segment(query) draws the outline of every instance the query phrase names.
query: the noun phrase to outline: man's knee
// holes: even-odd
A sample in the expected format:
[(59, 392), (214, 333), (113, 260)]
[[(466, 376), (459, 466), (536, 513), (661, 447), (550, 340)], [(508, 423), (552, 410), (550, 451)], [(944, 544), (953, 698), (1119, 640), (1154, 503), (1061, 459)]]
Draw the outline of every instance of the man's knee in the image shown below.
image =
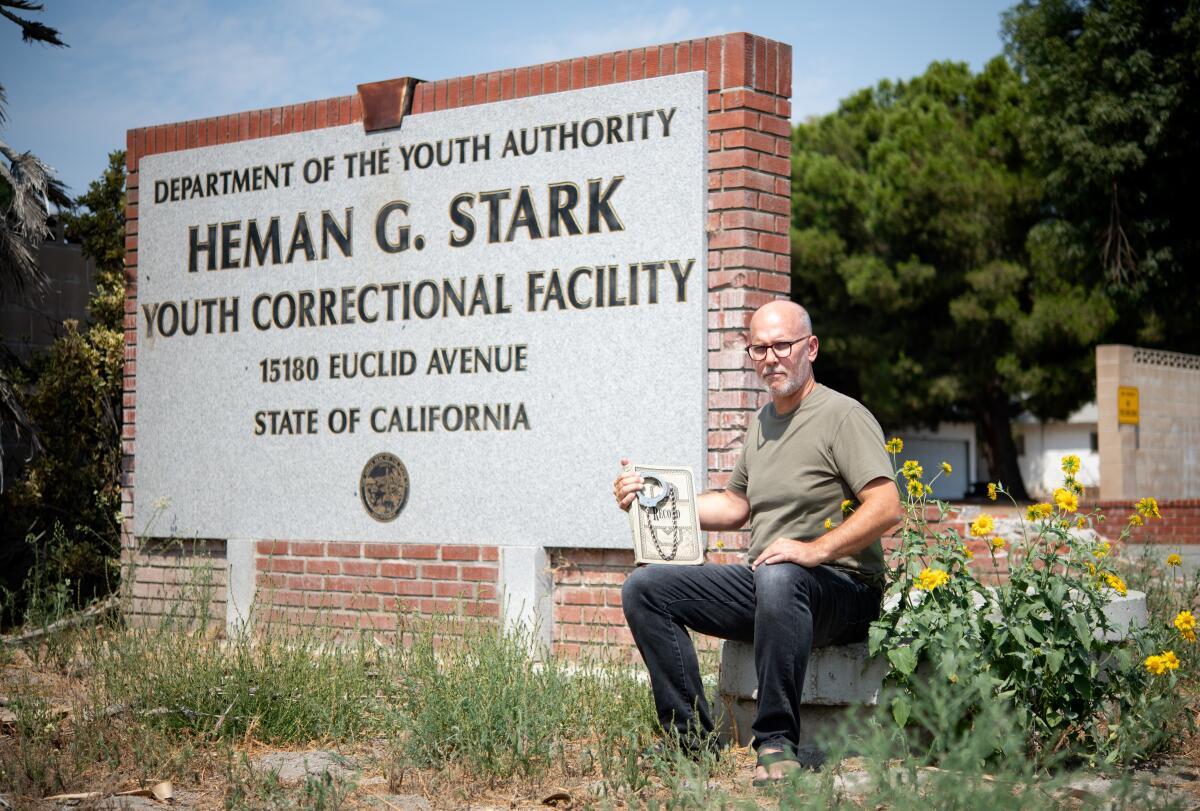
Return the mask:
[(811, 570), (803, 566), (791, 563), (763, 564), (756, 568), (754, 574), (756, 595), (759, 599), (763, 594), (778, 593), (790, 594), (798, 589), (806, 590), (814, 577)]
[(628, 575), (621, 589), (622, 607), (628, 624), (634, 625), (642, 614), (651, 608), (656, 589), (655, 584), (656, 577), (652, 567), (643, 566), (635, 569)]
[(755, 569), (755, 589), (756, 611), (760, 616), (765, 612), (771, 614), (778, 614), (785, 617), (794, 612), (799, 605), (808, 603), (813, 576), (810, 570), (800, 565), (789, 563), (764, 564)]

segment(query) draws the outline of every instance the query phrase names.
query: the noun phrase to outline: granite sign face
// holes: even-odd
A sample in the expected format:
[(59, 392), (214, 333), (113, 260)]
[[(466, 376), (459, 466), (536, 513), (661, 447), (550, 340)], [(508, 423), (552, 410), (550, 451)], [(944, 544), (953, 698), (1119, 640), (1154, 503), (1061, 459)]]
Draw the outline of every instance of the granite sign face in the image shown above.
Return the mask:
[(619, 457), (706, 470), (706, 143), (704, 74), (693, 73), (408, 117), (400, 129), (366, 135), (360, 124), (144, 157), (141, 163), (138, 235), (136, 534), (154, 536), (472, 543), (531, 546), (627, 546), (628, 526), (608, 495)]

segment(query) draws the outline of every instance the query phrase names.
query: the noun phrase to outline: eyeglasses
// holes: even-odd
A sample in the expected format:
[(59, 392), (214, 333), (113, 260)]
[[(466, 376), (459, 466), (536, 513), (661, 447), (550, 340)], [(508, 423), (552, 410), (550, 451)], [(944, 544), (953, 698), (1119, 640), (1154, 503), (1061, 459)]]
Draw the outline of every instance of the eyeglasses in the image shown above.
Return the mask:
[(767, 355), (767, 351), (771, 350), (774, 354), (776, 358), (785, 358), (790, 356), (793, 345), (807, 340), (813, 336), (810, 334), (796, 340), (779, 342), (767, 345), (757, 344), (752, 344), (746, 347), (746, 350), (751, 359), (758, 361), (764, 360)]

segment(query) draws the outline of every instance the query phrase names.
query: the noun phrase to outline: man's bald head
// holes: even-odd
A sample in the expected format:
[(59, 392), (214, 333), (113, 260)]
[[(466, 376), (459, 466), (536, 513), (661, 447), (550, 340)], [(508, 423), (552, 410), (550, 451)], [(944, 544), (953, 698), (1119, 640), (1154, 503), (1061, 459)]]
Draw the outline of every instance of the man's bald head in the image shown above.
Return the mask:
[(795, 335), (811, 334), (812, 330), (811, 319), (807, 311), (800, 305), (794, 302), (786, 300), (777, 300), (768, 303), (759, 308), (753, 315), (750, 322), (750, 330), (752, 334), (757, 326), (761, 328), (768, 324), (781, 326), (790, 330), (795, 330)]
[(790, 301), (773, 301), (759, 308), (752, 317), (749, 325), (748, 348), (756, 370), (781, 413), (793, 409), (816, 385), (811, 366), (818, 354), (818, 340), (812, 333), (810, 316), (802, 306)]

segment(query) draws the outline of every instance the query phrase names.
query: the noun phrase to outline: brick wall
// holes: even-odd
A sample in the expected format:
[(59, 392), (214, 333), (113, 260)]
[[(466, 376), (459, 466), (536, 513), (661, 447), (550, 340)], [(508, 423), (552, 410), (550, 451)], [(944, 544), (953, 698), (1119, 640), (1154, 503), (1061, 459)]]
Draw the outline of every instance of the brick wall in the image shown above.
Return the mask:
[(262, 619), (344, 628), (366, 628), (389, 631), (395, 630), (399, 613), (446, 614), (497, 617), (498, 548), (482, 546), (340, 542), (258, 541), (256, 547), (256, 582), (258, 589), (256, 611)]
[[(1200, 544), (1200, 499), (1158, 500), (1161, 520), (1148, 520), (1144, 526), (1132, 528), (1128, 542), (1134, 544), (1169, 546), (1184, 546)], [(1090, 511), (1099, 507), (1108, 519), (1098, 530), (1107, 537), (1116, 539), (1127, 524), (1129, 516), (1135, 512), (1136, 501), (1101, 501), (1093, 503), (1080, 505), (1081, 511)]]
[[(765, 401), (744, 359), (744, 331), (752, 311), (766, 301), (788, 295), (790, 288), (790, 144), (791, 46), (744, 33), (736, 33), (423, 83), (415, 91), (410, 115), (699, 70), (707, 70), (709, 152), (707, 229), (709, 236), (709, 485), (722, 487), (731, 471), (751, 411)], [(343, 544), (334, 538), (302, 543), (259, 541), (254, 555), (260, 594), (259, 616), (288, 617), (340, 626), (391, 627), (396, 607), (421, 611), (450, 610), (497, 615), (498, 554), (495, 547), (441, 547), (419, 544)], [(126, 343), (122, 478), (126, 549), (131, 560), (149, 560), (130, 533), (136, 484), (137, 302), (139, 161), (147, 155), (362, 122), (363, 104), (358, 94), (129, 131), (127, 138)], [(619, 584), (632, 565), (630, 552), (559, 550), (573, 560), (578, 574), (556, 569), (555, 622), (563, 648), (598, 642), (626, 644), (629, 639), (619, 615)], [(746, 547), (744, 534), (712, 536), (730, 549)], [(604, 613), (586, 617), (574, 608), (587, 605)]]
[(177, 616), (190, 618), (207, 608), (208, 617), (214, 622), (223, 622), (226, 614), (226, 589), (227, 577), (224, 540), (174, 540), (148, 542), (139, 548), (137, 555), (124, 554), (125, 571), (132, 580), (128, 618), (135, 623), (174, 612)]

